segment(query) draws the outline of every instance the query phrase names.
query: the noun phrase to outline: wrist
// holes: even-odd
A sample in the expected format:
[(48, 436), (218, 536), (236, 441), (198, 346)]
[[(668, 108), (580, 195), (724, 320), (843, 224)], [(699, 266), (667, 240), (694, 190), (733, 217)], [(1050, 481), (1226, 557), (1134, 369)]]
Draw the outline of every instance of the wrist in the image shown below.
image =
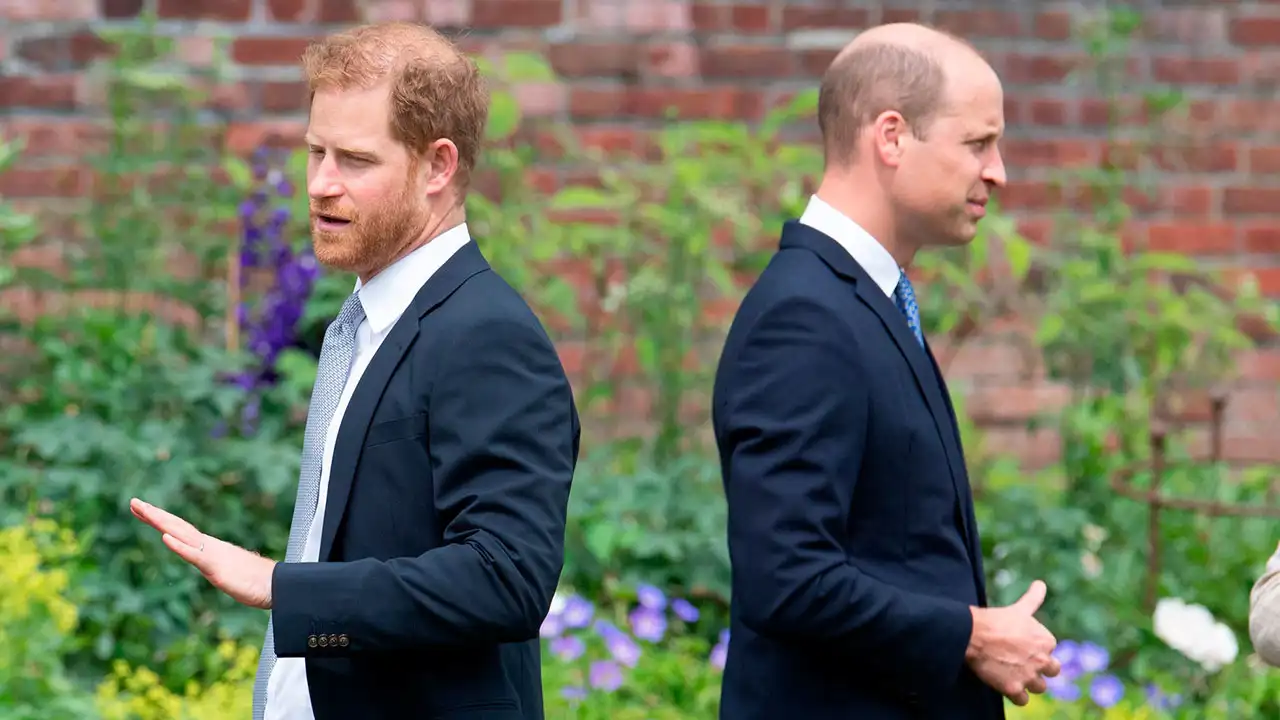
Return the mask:
[(986, 614), (982, 608), (970, 606), (970, 611), (972, 619), (972, 626), (969, 641), (965, 651), (965, 662), (972, 662), (980, 655), (987, 635)]

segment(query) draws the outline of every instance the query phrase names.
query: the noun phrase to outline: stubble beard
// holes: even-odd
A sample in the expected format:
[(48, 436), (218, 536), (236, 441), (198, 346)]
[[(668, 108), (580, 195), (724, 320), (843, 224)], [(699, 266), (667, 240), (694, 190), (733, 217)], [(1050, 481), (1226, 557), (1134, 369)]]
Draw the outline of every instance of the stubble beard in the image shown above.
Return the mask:
[[(375, 272), (388, 264), (424, 230), (427, 212), (411, 199), (410, 189), (406, 188), (404, 192), (372, 208), (351, 214), (351, 223), (346, 230), (338, 232), (323, 231), (313, 223), (311, 230), (314, 252), (318, 263), (333, 269), (360, 274)], [(321, 205), (316, 208), (323, 211), (325, 206)]]

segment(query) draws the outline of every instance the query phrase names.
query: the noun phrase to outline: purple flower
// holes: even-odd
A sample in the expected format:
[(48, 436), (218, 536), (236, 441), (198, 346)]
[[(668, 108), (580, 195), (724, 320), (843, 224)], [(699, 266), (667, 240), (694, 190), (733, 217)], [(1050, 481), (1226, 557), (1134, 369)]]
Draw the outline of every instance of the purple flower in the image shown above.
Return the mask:
[(1079, 669), (1078, 665), (1081, 649), (1080, 644), (1072, 640), (1062, 640), (1055, 648), (1052, 654), (1053, 657), (1058, 660), (1063, 669), (1062, 675), (1066, 675), (1069, 666), (1073, 672), (1078, 673)]
[(1096, 673), (1105, 670), (1109, 663), (1109, 654), (1106, 649), (1092, 642), (1086, 642), (1080, 645), (1076, 660), (1081, 670), (1085, 673)]
[(1124, 687), (1120, 680), (1113, 675), (1105, 674), (1094, 677), (1090, 687), (1090, 697), (1099, 707), (1108, 708), (1113, 706), (1124, 696)]
[(585, 688), (573, 686), (566, 686), (561, 691), (562, 697), (571, 701), (579, 701), (585, 699), (587, 695), (587, 692)]
[(1157, 710), (1172, 710), (1181, 705), (1182, 697), (1180, 694), (1167, 695), (1164, 691), (1154, 684), (1149, 684), (1146, 688), (1146, 693), (1149, 704)]
[(667, 623), (666, 618), (659, 612), (643, 606), (637, 608), (630, 614), (629, 619), (632, 631), (638, 638), (652, 642), (659, 642), (665, 634)]
[(661, 611), (665, 609), (666, 605), (666, 598), (663, 592), (654, 586), (646, 584), (642, 584), (637, 587), (637, 598), (640, 605), (655, 611)]
[(620, 631), (605, 638), (606, 647), (613, 658), (618, 662), (629, 667), (634, 667), (640, 658), (641, 650), (638, 644), (626, 634)]
[(621, 669), (617, 663), (610, 661), (598, 661), (591, 664), (589, 673), (590, 684), (595, 688), (611, 692), (617, 689), (623, 681)]
[(563, 661), (568, 662), (575, 660), (582, 655), (585, 650), (585, 643), (579, 637), (566, 635), (557, 638), (552, 641), (550, 646), (551, 652)]
[(565, 626), (571, 628), (584, 628), (590, 623), (594, 613), (594, 609), (591, 603), (580, 596), (575, 594), (567, 599), (560, 615)]
[(1074, 676), (1068, 675), (1064, 666), (1063, 670), (1058, 676), (1045, 679), (1048, 694), (1055, 699), (1067, 702), (1074, 702), (1081, 697), (1081, 690)]
[(700, 615), (699, 610), (688, 601), (682, 598), (677, 598), (672, 601), (671, 608), (676, 616), (685, 622), (689, 623), (693, 623), (697, 621)]
[(720, 670), (724, 669), (727, 659), (727, 653), (730, 640), (730, 630), (724, 628), (719, 635), (718, 642), (712, 649), (709, 657), (709, 661), (712, 666)]

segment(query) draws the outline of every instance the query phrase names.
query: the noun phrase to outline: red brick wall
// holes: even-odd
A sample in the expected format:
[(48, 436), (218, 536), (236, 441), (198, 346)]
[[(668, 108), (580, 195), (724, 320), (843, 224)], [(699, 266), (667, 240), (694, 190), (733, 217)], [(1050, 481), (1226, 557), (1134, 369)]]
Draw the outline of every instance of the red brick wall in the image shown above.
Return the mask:
[[(6, 135), (25, 135), (32, 147), (19, 170), (0, 177), (0, 195), (55, 207), (85, 187), (74, 162), (91, 134), (85, 121), (94, 114), (95, 88), (79, 73), (99, 47), (87, 30), (130, 21), (143, 6), (158, 8), (164, 30), (180, 38), (182, 57), (193, 64), (208, 62), (214, 33), (229, 33), (244, 81), (218, 89), (219, 103), (236, 118), (229, 142), (238, 149), (250, 148), (268, 130), (296, 128), (301, 119), (296, 59), (307, 38), (351, 21), (417, 17), (447, 28), (466, 28), (469, 47), (515, 47), (545, 50), (565, 80), (562, 86), (535, 88), (521, 97), (529, 111), (611, 132), (632, 133), (660, 119), (663, 109), (674, 104), (687, 116), (753, 118), (776, 97), (811, 84), (855, 28), (884, 21), (920, 19), (958, 30), (985, 51), (1006, 82), (1009, 130), (1006, 155), (1013, 183), (1003, 199), (1031, 233), (1042, 233), (1056, 204), (1048, 185), (1051, 172), (1064, 165), (1101, 158), (1105, 114), (1099, 99), (1062, 81), (1082, 54), (1071, 27), (1098, 3), (949, 0), (945, 3), (746, 0), (735, 2), (666, 0), (0, 0), (0, 105)], [(1132, 83), (1174, 82), (1194, 98), (1194, 124), (1184, 127), (1182, 148), (1167, 152), (1162, 184), (1155, 196), (1141, 199), (1132, 234), (1162, 248), (1194, 253), (1210, 265), (1253, 269), (1268, 293), (1280, 294), (1280, 104), (1280, 5), (1269, 1), (1195, 2), (1142, 2), (1148, 27), (1128, 64)], [(1019, 429), (1026, 414), (1062, 401), (1063, 390), (1023, 376), (1013, 347), (988, 337), (950, 358), (948, 373), (995, 444), (1041, 463), (1056, 453), (1053, 435)], [(1239, 460), (1280, 460), (1280, 445), (1270, 438), (1277, 419), (1275, 385), (1280, 376), (1280, 354), (1271, 348), (1242, 357), (1245, 378), (1232, 393), (1226, 449)]]

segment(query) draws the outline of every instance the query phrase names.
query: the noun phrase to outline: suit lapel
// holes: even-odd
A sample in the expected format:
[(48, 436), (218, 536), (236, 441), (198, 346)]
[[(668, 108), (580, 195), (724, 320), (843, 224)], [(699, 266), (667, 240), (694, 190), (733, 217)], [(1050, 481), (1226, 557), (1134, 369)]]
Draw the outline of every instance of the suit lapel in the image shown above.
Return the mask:
[(337, 531), (345, 511), (368, 430), (375, 412), (390, 379), (409, 349), (418, 339), (421, 318), (439, 306), (469, 278), (490, 267), (473, 240), (464, 245), (435, 273), (425, 282), (406, 311), (395, 324), (363, 373), (344, 413), (332, 456), (319, 558), (321, 562), (327, 560)]
[(784, 228), (781, 247), (802, 247), (816, 253), (835, 272), (853, 283), (858, 298), (876, 314), (911, 369), (918, 388), (925, 398), (938, 435), (944, 447), (952, 483), (962, 506), (962, 530), (966, 544), (972, 554), (974, 533), (967, 508), (970, 493), (958, 444), (956, 426), (952, 420), (948, 400), (943, 397), (941, 385), (930, 355), (919, 344), (906, 323), (901, 312), (846, 250), (830, 237), (797, 221), (789, 221)]

